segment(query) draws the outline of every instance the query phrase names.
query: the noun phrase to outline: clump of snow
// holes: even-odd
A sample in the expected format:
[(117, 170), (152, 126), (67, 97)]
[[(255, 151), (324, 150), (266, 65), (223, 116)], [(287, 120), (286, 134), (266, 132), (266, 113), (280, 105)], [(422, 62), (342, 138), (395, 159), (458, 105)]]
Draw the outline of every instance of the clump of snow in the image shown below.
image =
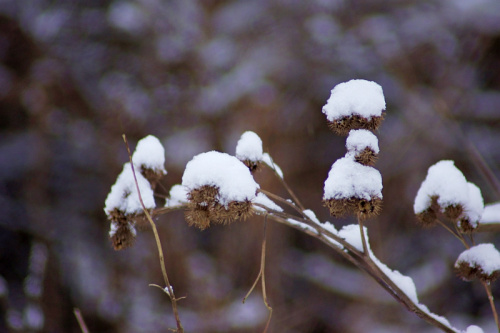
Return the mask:
[(263, 158), (263, 154), (262, 141), (259, 136), (255, 133), (251, 131), (245, 131), (242, 135), (237, 144), (236, 149), (236, 157), (241, 160), (247, 160), (255, 162), (260, 162)]
[[(339, 232), (338, 230), (338, 236), (342, 238), (354, 247), (361, 252), (363, 252), (363, 248), (361, 235), (360, 232), (360, 228), (358, 224), (350, 224), (352, 225), (347, 225), (343, 227)], [(368, 235), (366, 231), (366, 227), (364, 227), (365, 235), (366, 242), (368, 243)]]
[(467, 327), (467, 329), (462, 333), (484, 333), (484, 331), (479, 327), (475, 325), (471, 325)]
[(379, 152), (378, 140), (376, 136), (371, 132), (365, 129), (360, 129), (356, 130), (351, 130), (346, 140), (346, 147), (349, 152), (357, 153), (361, 152), (366, 148), (370, 148), (374, 153), (378, 154)]
[(288, 222), (293, 225), (297, 227), (299, 229), (303, 229), (301, 230), (313, 232), (317, 234), (317, 230), (311, 226), (306, 223), (290, 218), (288, 218), (287, 221)]
[(371, 81), (357, 79), (336, 85), (331, 91), (331, 95), (322, 111), (327, 117), (328, 120), (332, 122), (347, 116), (357, 115), (369, 119), (374, 116), (381, 116), (382, 112), (386, 107), (386, 105), (382, 87), (375, 82)]
[(382, 199), (382, 177), (377, 169), (357, 163), (351, 157), (347, 156), (336, 161), (332, 166), (324, 185), (324, 199), (343, 199), (356, 198), (370, 200), (375, 197)]
[(318, 224), (320, 224), (320, 223), (319, 219), (318, 219), (313, 211), (309, 209), (307, 209), (302, 212), (306, 215), (306, 216), (314, 222)]
[(467, 220), (471, 223), (474, 228), (477, 227), (477, 223), (481, 219), (484, 209), (484, 203), (482, 195), (480, 190), (475, 184), (468, 182), (468, 200), (464, 204), (464, 214)]
[(485, 206), (484, 209), (480, 222), (481, 223), (483, 224), (488, 223), (500, 223), (500, 202), (492, 204), (490, 204)]
[(268, 153), (264, 153), (262, 157), (262, 161), (268, 165), (271, 169), (275, 170), (275, 171), (282, 180), (283, 178), (283, 173), (280, 167), (276, 164)]
[(132, 156), (132, 160), (135, 166), (139, 166), (145, 169), (150, 169), (156, 172), (161, 173), (165, 175), (167, 172), (164, 167), (165, 159), (165, 150), (157, 137), (150, 135), (139, 141), (135, 150)]
[(460, 254), (455, 264), (455, 267), (459, 267), (460, 263), (467, 263), (471, 267), (476, 267), (481, 269), (486, 275), (490, 275), (494, 272), (500, 270), (500, 252), (495, 248), (493, 244), (489, 243), (484, 243), (472, 247), (466, 250)]
[[(118, 177), (115, 184), (111, 188), (111, 190), (106, 199), (105, 204), (105, 211), (108, 216), (115, 208), (126, 214), (140, 213), (143, 209), (139, 199), (137, 188), (130, 163), (125, 163), (122, 171)], [(155, 202), (151, 186), (147, 179), (142, 176), (140, 172), (135, 173), (141, 196), (146, 209), (151, 209), (155, 207)]]
[(206, 186), (212, 186), (218, 188), (218, 195), (217, 199), (221, 205), (227, 206), (231, 201), (250, 201), (254, 199), (259, 186), (254, 180), (248, 168), (239, 160), (235, 157), (224, 153), (213, 151), (196, 155), (187, 165), (182, 178), (182, 185), (185, 186), (188, 192)]
[[(259, 192), (252, 202), (258, 204), (262, 205), (268, 208), (276, 211), (283, 212), (283, 209), (270, 199), (264, 194)], [(265, 209), (257, 206), (253, 206), (255, 210), (265, 212)]]
[(165, 207), (170, 207), (179, 206), (187, 203), (188, 201), (186, 188), (181, 185), (177, 184), (173, 186), (172, 186), (169, 192), (169, 198), (167, 198), (165, 205)]
[(443, 211), (447, 206), (463, 206), (465, 217), (469, 218), (470, 222), (474, 225), (481, 217), (484, 205), (480, 190), (473, 183), (468, 183), (465, 177), (459, 169), (455, 166), (453, 161), (449, 160), (444, 160), (435, 164), (429, 168), (426, 178), (421, 185), (414, 202), (414, 210), (415, 214), (421, 213), (430, 207), (432, 203), (431, 198), (434, 196), (438, 197), (437, 202)]

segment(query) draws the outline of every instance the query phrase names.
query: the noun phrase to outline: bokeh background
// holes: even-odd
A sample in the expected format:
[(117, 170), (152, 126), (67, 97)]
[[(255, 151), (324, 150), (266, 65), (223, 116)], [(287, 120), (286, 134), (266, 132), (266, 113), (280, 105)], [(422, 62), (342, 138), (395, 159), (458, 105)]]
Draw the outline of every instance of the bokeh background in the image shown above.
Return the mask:
[[(480, 186), (486, 203), (500, 200), (498, 183), (500, 156), (500, 2), (493, 0), (390, 0), (280, 0), (230, 1), (208, 0), (1, 0), (0, 5), (0, 332), (80, 332), (72, 309), (79, 308), (91, 332), (164, 332), (175, 325), (167, 295), (147, 284), (162, 282), (153, 235), (148, 228), (139, 234), (134, 248), (115, 253), (107, 237), (109, 226), (103, 211), (105, 197), (128, 156), (120, 134), (126, 133), (133, 147), (145, 135), (154, 134), (165, 144), (167, 175), (158, 191), (159, 202), (173, 184), (180, 183), (184, 166), (195, 154), (213, 149), (233, 153), (240, 134), (251, 129), (263, 138), (264, 147), (284, 170), (286, 180), (306, 206), (339, 228), (353, 220), (332, 220), (321, 203), (323, 184), (331, 164), (345, 153), (345, 139), (329, 132), (321, 109), (336, 84), (356, 77), (376, 81), (383, 87), (387, 104), (387, 116), (378, 134), (381, 152), (377, 167), (383, 175), (384, 213), (367, 224), (374, 253), (389, 266), (413, 277), (423, 303), (461, 329), (473, 323), (493, 332), (493, 321), (484, 290), (477, 284), (463, 282), (453, 274), (452, 265), (463, 248), (458, 241), (441, 229), (420, 229), (412, 213), (413, 200), (429, 166), (442, 159), (453, 159), (469, 180)], [(269, 226), (266, 279), (269, 300), (274, 310), (270, 332), (437, 332), (387, 296), (381, 288), (317, 240), (272, 222)], [(180, 314), (187, 332), (261, 332), (267, 316), (258, 288), (244, 306), (240, 303), (258, 273), (264, 221), (258, 218), (202, 231), (187, 226), (180, 211), (158, 218), (169, 274), (177, 295), (188, 297), (180, 302)], [(268, 171), (255, 175), (262, 188), (286, 197), (286, 193)], [(500, 244), (498, 234), (480, 234), (476, 239)], [(500, 298), (500, 287), (493, 291)]]

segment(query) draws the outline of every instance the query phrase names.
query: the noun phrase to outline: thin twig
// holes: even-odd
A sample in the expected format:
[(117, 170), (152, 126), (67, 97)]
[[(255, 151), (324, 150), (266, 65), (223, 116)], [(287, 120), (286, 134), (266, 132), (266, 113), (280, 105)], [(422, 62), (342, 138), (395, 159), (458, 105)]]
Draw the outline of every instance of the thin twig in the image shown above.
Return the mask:
[(489, 283), (484, 281), (481, 281), (486, 291), (490, 305), (498, 331), (500, 333), (500, 324), (498, 316), (494, 302), (494, 299), (491, 291), (491, 287)]
[(178, 312), (177, 305), (177, 300), (174, 293), (173, 289), (169, 281), (165, 265), (164, 260), (163, 252), (161, 242), (157, 230), (156, 226), (144, 204), (136, 176), (129, 145), (125, 134), (123, 134), (123, 139), (125, 143), (127, 150), (129, 158), (134, 179), (138, 193), (139, 200), (143, 209), (145, 215), (150, 224), (154, 234), (156, 242), (159, 255), (160, 264), (165, 284), (170, 298), (177, 327), (177, 332), (183, 333), (184, 331)]
[(79, 325), (82, 332), (83, 333), (89, 333), (89, 331), (86, 325), (83, 317), (79, 309), (75, 307), (73, 311)]
[(358, 222), (360, 229), (361, 240), (362, 240), (363, 251), (366, 256), (369, 256), (369, 253), (364, 231), (363, 222), (359, 215), (358, 216)]
[(305, 210), (304, 206), (303, 206), (298, 198), (291, 189), (285, 181), (278, 173), (275, 167), (274, 166), (274, 161), (270, 158), (273, 165), (273, 167), (270, 166), (266, 164), (271, 170), (273, 170), (275, 174), (287, 191), (292, 198), (293, 200), (302, 211)]

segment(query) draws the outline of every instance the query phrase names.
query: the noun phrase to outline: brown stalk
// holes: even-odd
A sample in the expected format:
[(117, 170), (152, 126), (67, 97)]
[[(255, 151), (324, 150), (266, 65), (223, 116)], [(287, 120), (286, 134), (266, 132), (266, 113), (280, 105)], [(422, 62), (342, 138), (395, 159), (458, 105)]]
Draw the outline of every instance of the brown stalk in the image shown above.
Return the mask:
[(82, 333), (89, 333), (89, 331), (86, 325), (83, 317), (79, 309), (75, 307), (73, 311), (78, 323)]
[(176, 322), (177, 328), (176, 332), (183, 333), (184, 331), (178, 312), (177, 305), (177, 301), (180, 300), (176, 298), (172, 287), (169, 281), (165, 266), (163, 252), (161, 242), (157, 230), (156, 226), (150, 215), (143, 202), (136, 175), (133, 163), (129, 145), (124, 133), (122, 136), (126, 146), (131, 166), (134, 179), (138, 193), (139, 200), (143, 209), (145, 215), (150, 224), (154, 234), (157, 246), (162, 273), (168, 294), (171, 300), (174, 315)]

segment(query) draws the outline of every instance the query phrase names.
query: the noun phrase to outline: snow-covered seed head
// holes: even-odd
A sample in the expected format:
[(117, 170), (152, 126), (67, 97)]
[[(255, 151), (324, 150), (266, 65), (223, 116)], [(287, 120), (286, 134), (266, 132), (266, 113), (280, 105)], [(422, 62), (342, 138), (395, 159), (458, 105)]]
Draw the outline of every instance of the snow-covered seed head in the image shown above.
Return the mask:
[(109, 234), (112, 244), (115, 250), (121, 250), (130, 247), (135, 243), (136, 233), (135, 227), (130, 223), (122, 224), (118, 224), (112, 221)]
[(348, 199), (324, 199), (323, 202), (324, 206), (328, 208), (330, 212), (331, 216), (338, 218), (343, 217), (349, 214), (353, 213), (356, 206), (356, 204), (354, 200)]
[(460, 276), (463, 280), (470, 281), (474, 279), (478, 279), (485, 282), (490, 282), (500, 277), (500, 254), (496, 249), (493, 244), (480, 244), (466, 250), (460, 254), (455, 264), (455, 270), (458, 276)]
[(213, 151), (195, 156), (187, 165), (182, 180), (182, 184), (187, 190), (188, 210), (186, 214), (187, 222), (191, 225), (195, 225), (201, 229), (205, 229), (212, 223), (220, 223), (224, 224), (247, 217), (252, 214), (252, 201), (255, 197), (259, 186), (254, 180), (248, 168), (237, 158), (220, 152)]
[(376, 130), (380, 125), (383, 120), (383, 112), (386, 106), (382, 88), (381, 86), (374, 82), (365, 80), (352, 80), (347, 82), (339, 84), (332, 89), (331, 95), (322, 111), (327, 117), (327, 121), (331, 129), (339, 135), (347, 135), (351, 129), (359, 129)]
[(132, 156), (132, 160), (134, 164), (145, 178), (150, 182), (152, 188), (154, 189), (158, 181), (167, 174), (167, 172), (164, 167), (165, 159), (165, 150), (157, 137), (150, 135), (139, 141), (135, 150)]
[(373, 166), (377, 160), (379, 151), (378, 140), (376, 136), (368, 130), (362, 129), (356, 130), (350, 130), (348, 136), (346, 140), (346, 147), (349, 155), (354, 155), (354, 160), (359, 163), (365, 165), (369, 166)]
[(242, 135), (237, 144), (236, 149), (236, 157), (246, 165), (252, 173), (260, 169), (263, 157), (263, 152), (262, 141), (259, 136), (255, 133), (251, 131), (245, 131)]
[(382, 209), (382, 199), (376, 197), (369, 200), (353, 197), (346, 199), (331, 199), (323, 200), (323, 204), (329, 209), (331, 216), (338, 218), (351, 214), (356, 215), (362, 219), (368, 219), (379, 215)]
[(463, 205), (459, 204), (453, 204), (445, 207), (441, 209), (444, 210), (444, 215), (449, 219), (455, 221), (461, 216), (464, 210), (464, 209)]

